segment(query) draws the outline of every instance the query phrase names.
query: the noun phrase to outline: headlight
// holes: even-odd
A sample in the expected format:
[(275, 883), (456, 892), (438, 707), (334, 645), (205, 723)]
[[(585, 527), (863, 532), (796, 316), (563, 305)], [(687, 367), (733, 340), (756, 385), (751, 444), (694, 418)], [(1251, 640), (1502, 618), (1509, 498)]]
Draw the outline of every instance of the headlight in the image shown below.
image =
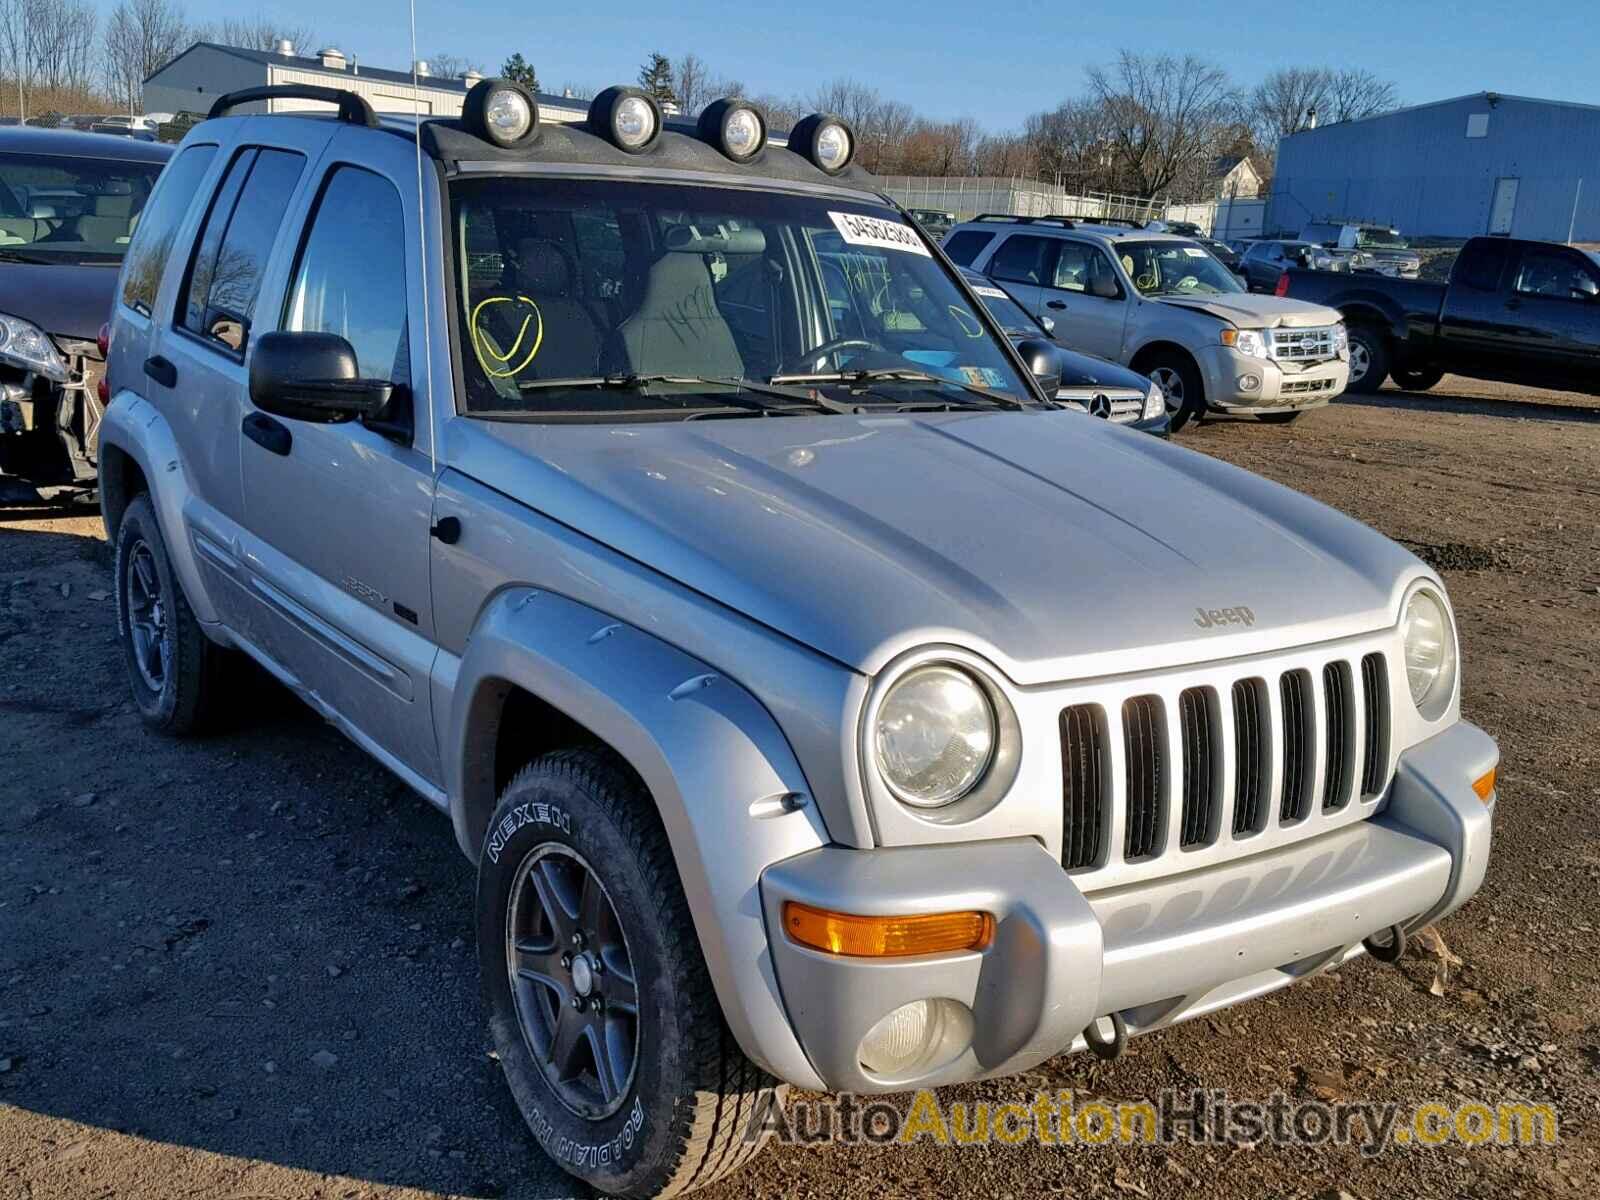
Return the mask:
[(1141, 420), (1149, 420), (1160, 416), (1165, 410), (1165, 397), (1159, 385), (1152, 382), (1145, 398), (1141, 416)]
[(1334, 326), (1333, 337), (1333, 347), (1336, 354), (1343, 355), (1348, 351), (1348, 332), (1344, 323), (1340, 322)]
[(1260, 332), (1253, 330), (1242, 330), (1226, 328), (1221, 331), (1221, 340), (1223, 345), (1230, 347), (1243, 354), (1263, 358), (1268, 357), (1265, 341)]
[(0, 359), (60, 382), (66, 382), (68, 378), (67, 367), (53, 343), (43, 331), (28, 321), (0, 313)]
[(984, 689), (965, 671), (950, 665), (936, 664), (913, 669), (889, 690), (878, 709), (874, 737), (878, 767), (886, 783), (901, 801), (916, 808), (938, 808), (962, 799), (982, 781), (995, 756), (999, 730), (995, 709)]
[(1423, 716), (1433, 719), (1441, 714), (1453, 691), (1457, 657), (1453, 631), (1443, 602), (1436, 593), (1427, 588), (1418, 588), (1408, 600), (1402, 619), (1402, 630), (1407, 677), (1414, 702)]

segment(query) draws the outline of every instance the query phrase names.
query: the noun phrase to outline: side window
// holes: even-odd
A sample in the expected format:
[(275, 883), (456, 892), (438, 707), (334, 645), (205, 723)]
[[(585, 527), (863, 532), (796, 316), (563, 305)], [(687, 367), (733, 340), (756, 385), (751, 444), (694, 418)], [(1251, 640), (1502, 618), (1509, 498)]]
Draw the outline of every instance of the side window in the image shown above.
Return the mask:
[(1498, 290), (1506, 260), (1508, 247), (1505, 242), (1485, 241), (1476, 242), (1464, 249), (1452, 277), (1453, 284), (1485, 292), (1494, 292)]
[(356, 353), (362, 378), (410, 383), (407, 314), (406, 238), (401, 198), (392, 183), (374, 173), (342, 165), (330, 173), (317, 200), (292, 278), (284, 321), (286, 330), (336, 333), (348, 341)]
[(1082, 292), (1086, 291), (1095, 253), (1090, 246), (1068, 242), (1061, 245), (1054, 271), (1052, 283), (1055, 288)]
[(988, 245), (994, 240), (994, 233), (976, 230), (964, 230), (947, 237), (942, 244), (943, 249), (952, 262), (959, 266), (970, 266)]
[(128, 252), (122, 283), (123, 304), (146, 316), (152, 315), (157, 292), (173, 249), (178, 230), (217, 151), (215, 145), (192, 145), (165, 167), (151, 201), (138, 219), (135, 234)]
[(1566, 254), (1530, 249), (1524, 253), (1514, 289), (1520, 294), (1559, 299), (1591, 299), (1600, 291), (1593, 274), (1574, 257)]
[(224, 350), (242, 354), (265, 266), (277, 237), (290, 198), (306, 162), (301, 154), (271, 149), (245, 150), (233, 162), (209, 213), (191, 266), (185, 303), (178, 324)]
[(1001, 246), (990, 263), (988, 273), (995, 278), (1024, 284), (1039, 285), (1045, 280), (1045, 261), (1052, 244), (1050, 240), (1033, 236), (1020, 235), (1010, 237)]

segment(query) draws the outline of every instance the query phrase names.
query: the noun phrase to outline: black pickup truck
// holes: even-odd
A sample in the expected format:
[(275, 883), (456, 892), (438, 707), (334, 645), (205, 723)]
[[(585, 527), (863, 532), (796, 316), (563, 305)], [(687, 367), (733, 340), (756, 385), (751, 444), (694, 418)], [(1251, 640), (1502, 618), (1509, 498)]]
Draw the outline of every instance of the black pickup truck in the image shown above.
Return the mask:
[(1446, 373), (1600, 395), (1600, 255), (1556, 243), (1477, 236), (1464, 245), (1445, 284), (1367, 274), (1341, 274), (1293, 269), (1281, 276), (1276, 294), (1337, 308), (1346, 318), (1350, 343), (1349, 392), (1374, 392), (1388, 376), (1408, 391), (1429, 389)]

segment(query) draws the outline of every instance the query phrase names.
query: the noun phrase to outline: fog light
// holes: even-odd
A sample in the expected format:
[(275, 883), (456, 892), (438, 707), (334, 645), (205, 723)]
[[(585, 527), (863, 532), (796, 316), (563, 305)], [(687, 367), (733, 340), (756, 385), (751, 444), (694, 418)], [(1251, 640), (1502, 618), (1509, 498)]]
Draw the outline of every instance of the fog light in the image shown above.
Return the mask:
[(841, 172), (850, 163), (855, 146), (855, 139), (849, 127), (838, 117), (826, 114), (813, 114), (796, 123), (787, 139), (789, 148), (801, 154), (824, 173), (832, 175)]
[(891, 1080), (922, 1075), (947, 1065), (966, 1051), (971, 1044), (974, 1031), (973, 1016), (966, 1006), (946, 998), (918, 1000), (899, 1007), (878, 1021), (862, 1040), (858, 1049), (858, 1059), (862, 1067), (874, 1076)]
[(1261, 385), (1261, 380), (1259, 376), (1255, 374), (1245, 374), (1238, 377), (1237, 384), (1241, 391), (1252, 392), (1258, 390)]
[(653, 145), (662, 127), (661, 111), (654, 98), (637, 88), (625, 87), (612, 87), (601, 92), (591, 103), (587, 120), (590, 130), (624, 151), (635, 153), (643, 152)]
[(699, 119), (698, 126), (701, 137), (715, 145), (730, 158), (737, 162), (746, 162), (755, 158), (765, 146), (766, 138), (765, 123), (757, 110), (747, 103), (736, 99), (726, 98), (717, 101), (707, 107)]
[(485, 79), (476, 84), (468, 93), (463, 106), (463, 123), (475, 134), (505, 148), (517, 147), (532, 141), (538, 133), (538, 108), (532, 94), (519, 83), (502, 79)]

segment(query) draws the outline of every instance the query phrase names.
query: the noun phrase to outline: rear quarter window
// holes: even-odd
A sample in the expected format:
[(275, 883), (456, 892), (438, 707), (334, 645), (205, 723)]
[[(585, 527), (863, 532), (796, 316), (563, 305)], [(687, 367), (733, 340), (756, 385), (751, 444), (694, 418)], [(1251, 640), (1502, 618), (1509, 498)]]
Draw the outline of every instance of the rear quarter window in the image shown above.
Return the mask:
[(942, 247), (947, 256), (958, 266), (970, 266), (995, 237), (993, 233), (974, 230), (965, 230), (950, 235), (942, 242)]
[(136, 226), (125, 264), (122, 282), (122, 300), (125, 305), (147, 316), (152, 314), (158, 289), (174, 247), (174, 241), (191, 204), (199, 198), (200, 185), (216, 154), (217, 146), (191, 145), (182, 151), (165, 169), (150, 200)]

